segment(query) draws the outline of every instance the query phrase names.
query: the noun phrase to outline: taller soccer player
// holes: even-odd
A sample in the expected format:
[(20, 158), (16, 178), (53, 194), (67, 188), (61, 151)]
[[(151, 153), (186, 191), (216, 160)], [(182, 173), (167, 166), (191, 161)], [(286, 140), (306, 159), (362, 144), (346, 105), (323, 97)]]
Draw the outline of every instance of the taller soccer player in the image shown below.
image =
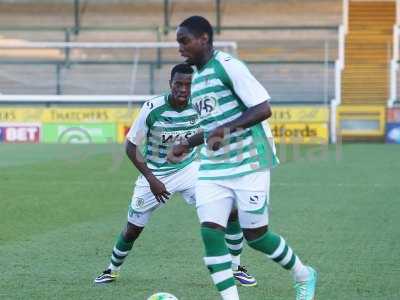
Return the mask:
[(238, 210), (239, 221), (248, 244), (254, 249), (263, 253), (286, 269), (291, 270), (295, 282), (296, 300), (310, 300), (314, 299), (317, 274), (313, 268), (305, 266), (281, 236), (270, 230), (268, 226), (268, 212), (270, 177), (270, 169), (277, 165), (278, 161), (271, 132), (265, 120), (271, 116), (270, 97), (267, 91), (253, 76), (244, 63), (228, 54), (213, 49), (213, 31), (211, 25), (204, 17), (192, 16), (181, 23), (177, 31), (177, 39), (181, 55), (186, 58), (188, 63), (196, 66), (197, 70), (192, 78), (191, 95), (192, 105), (199, 115), (202, 133), (195, 134), (178, 146), (174, 146), (168, 157), (172, 161), (177, 162), (195, 146), (205, 143), (207, 147), (202, 147), (200, 158), (199, 179), (195, 187), (197, 212), (201, 223), (201, 232), (205, 248), (204, 261), (210, 271), (212, 279), (222, 298), (226, 300), (235, 300), (239, 298), (230, 267), (231, 257), (224, 241), (224, 236), (230, 212), (236, 206)]

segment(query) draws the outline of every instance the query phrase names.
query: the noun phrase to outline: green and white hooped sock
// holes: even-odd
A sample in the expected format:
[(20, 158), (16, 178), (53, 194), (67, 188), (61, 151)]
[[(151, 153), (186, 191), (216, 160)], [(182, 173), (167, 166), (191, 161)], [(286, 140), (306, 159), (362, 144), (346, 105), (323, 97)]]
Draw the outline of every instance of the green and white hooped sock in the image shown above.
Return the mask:
[(226, 230), (225, 238), (226, 244), (230, 253), (232, 257), (232, 268), (233, 270), (237, 270), (237, 269), (240, 264), (240, 255), (242, 251), (243, 247), (243, 233), (238, 220), (234, 220), (236, 221), (228, 222), (228, 224)]
[(309, 273), (307, 267), (303, 265), (301, 261), (281, 236), (275, 234), (269, 231), (259, 238), (253, 241), (248, 242), (249, 246), (253, 248), (266, 254), (267, 256), (287, 270), (291, 270), (295, 281), (302, 281), (306, 279)]
[(237, 289), (235, 284), (231, 267), (232, 261), (226, 245), (224, 237), (225, 233), (220, 230), (202, 226), (201, 231), (206, 254), (204, 258), (205, 263), (210, 272), (213, 282), (223, 299), (227, 299), (232, 300), (239, 299)]
[(123, 234), (120, 234), (115, 245), (114, 246), (111, 257), (111, 261), (109, 267), (107, 267), (113, 271), (119, 271), (122, 265), (130, 250), (132, 249), (134, 242), (129, 242), (125, 241), (122, 235)]

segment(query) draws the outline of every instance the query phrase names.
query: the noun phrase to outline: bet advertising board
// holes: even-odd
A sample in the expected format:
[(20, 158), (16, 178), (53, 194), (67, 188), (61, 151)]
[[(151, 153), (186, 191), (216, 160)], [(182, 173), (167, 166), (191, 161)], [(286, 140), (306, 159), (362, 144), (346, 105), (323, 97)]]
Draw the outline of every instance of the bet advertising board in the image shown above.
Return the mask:
[(39, 143), (41, 135), (41, 124), (17, 123), (0, 123), (0, 142), (5, 143)]

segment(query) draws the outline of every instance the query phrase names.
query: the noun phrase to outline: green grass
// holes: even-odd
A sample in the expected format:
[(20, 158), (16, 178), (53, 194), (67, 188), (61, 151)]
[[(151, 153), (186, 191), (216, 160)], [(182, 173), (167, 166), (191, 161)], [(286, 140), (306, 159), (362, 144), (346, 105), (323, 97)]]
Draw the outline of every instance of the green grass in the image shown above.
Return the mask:
[[(122, 147), (117, 145), (0, 145), (0, 299), (145, 299), (154, 292), (167, 291), (176, 295), (181, 300), (200, 300), (219, 299), (202, 260), (203, 247), (200, 240), (198, 223), (194, 208), (187, 206), (180, 198), (175, 198), (164, 208), (156, 212), (125, 263), (119, 282), (106, 286), (93, 286), (92, 281), (108, 263), (111, 249), (117, 235), (126, 221), (127, 209), (137, 172), (124, 157)], [(400, 240), (400, 147), (395, 145), (350, 144), (323, 150), (318, 148), (302, 147), (299, 152), (278, 147), (284, 162), (273, 172), (271, 196), (272, 208), (270, 225), (274, 231), (283, 235), (305, 262), (314, 266), (319, 272), (318, 300), (381, 300), (400, 300), (400, 262), (399, 258)], [(255, 288), (240, 288), (241, 299), (256, 300), (267, 299), (280, 300), (295, 299), (289, 274), (264, 256), (245, 246), (242, 261), (258, 279), (259, 286)]]

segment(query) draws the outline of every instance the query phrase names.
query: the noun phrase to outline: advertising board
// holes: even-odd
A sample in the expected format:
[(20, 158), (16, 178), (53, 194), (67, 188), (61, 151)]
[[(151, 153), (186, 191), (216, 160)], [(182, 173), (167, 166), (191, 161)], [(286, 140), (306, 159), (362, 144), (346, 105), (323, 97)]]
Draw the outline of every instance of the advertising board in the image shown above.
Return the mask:
[(40, 124), (16, 123), (0, 123), (0, 141), (4, 143), (39, 143), (41, 134), (41, 128)]
[(79, 124), (56, 124), (43, 124), (43, 134), (42, 141), (45, 143), (78, 143), (82, 144), (99, 143), (111, 143), (116, 142), (116, 125), (113, 123), (80, 124)]

